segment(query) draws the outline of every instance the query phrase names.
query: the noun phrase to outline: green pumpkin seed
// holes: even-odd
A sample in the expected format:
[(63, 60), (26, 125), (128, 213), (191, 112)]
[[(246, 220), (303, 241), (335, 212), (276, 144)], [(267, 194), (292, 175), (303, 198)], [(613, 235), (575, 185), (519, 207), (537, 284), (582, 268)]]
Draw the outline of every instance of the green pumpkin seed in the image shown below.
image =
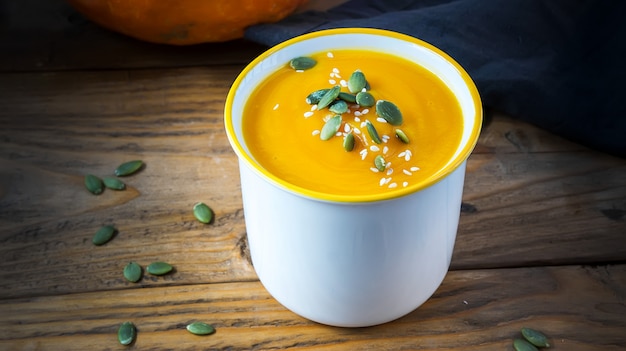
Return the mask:
[(375, 167), (381, 172), (385, 171), (386, 167), (386, 163), (384, 159), (381, 155), (377, 155), (374, 160)]
[(344, 92), (340, 92), (338, 96), (338, 98), (349, 103), (356, 103), (356, 95), (351, 94)]
[(340, 86), (337, 85), (327, 91), (322, 97), (318, 103), (318, 110), (320, 110), (328, 106), (338, 97), (340, 90)]
[(369, 107), (374, 106), (375, 102), (375, 97), (374, 99), (373, 95), (368, 92), (359, 92), (356, 96), (356, 103), (361, 106), (364, 107)]
[(401, 125), (403, 120), (402, 114), (396, 105), (389, 101), (383, 100), (378, 100), (376, 103), (376, 111), (377, 115), (381, 117), (385, 120), (392, 125)]
[(153, 262), (146, 267), (146, 271), (151, 274), (161, 276), (159, 275), (164, 275), (172, 271), (173, 267), (173, 266), (165, 262)]
[(343, 144), (343, 148), (347, 151), (349, 152), (353, 150), (355, 145), (355, 138), (353, 132), (349, 132), (344, 139)]
[(351, 75), (347, 83), (348, 87), (348, 90), (352, 93), (357, 93), (362, 91), (366, 86), (367, 82), (364, 73), (359, 70), (355, 70)]
[(104, 244), (111, 240), (116, 232), (117, 231), (113, 226), (109, 225), (105, 225), (100, 228), (95, 234), (92, 239), (92, 243), (95, 245), (99, 246)]
[(102, 179), (104, 186), (105, 186), (110, 189), (117, 190), (124, 190), (125, 188), (125, 183), (118, 179), (113, 177), (103, 177)]
[(193, 211), (194, 215), (196, 219), (202, 223), (206, 223), (205, 224), (209, 223), (213, 220), (214, 216), (212, 209), (205, 204), (201, 202), (194, 204)]
[(548, 338), (542, 333), (536, 330), (529, 328), (525, 327), (521, 329), (521, 332), (525, 339), (535, 346), (538, 347), (550, 347), (550, 345), (548, 341)]
[(409, 142), (409, 139), (405, 133), (400, 129), (396, 129), (395, 132), (396, 137), (401, 141), (406, 144), (410, 143)]
[(533, 345), (525, 340), (521, 339), (515, 339), (513, 342), (514, 349), (517, 351), (538, 351), (538, 349)]
[(311, 68), (315, 66), (317, 62), (316, 60), (310, 57), (303, 56), (301, 57), (297, 57), (289, 61), (289, 66), (295, 70), (306, 70)]
[(345, 101), (341, 100), (336, 100), (329, 106), (329, 110), (334, 113), (338, 114), (342, 114), (347, 112), (348, 110), (348, 105)]
[(102, 193), (104, 189), (103, 180), (98, 177), (94, 175), (90, 174), (86, 174), (84, 179), (84, 183), (87, 189), (93, 194), (98, 195)]
[(311, 105), (318, 104), (321, 99), (330, 89), (321, 89), (313, 92), (309, 94), (306, 98), (306, 102)]
[(142, 276), (142, 267), (138, 264), (135, 262), (129, 262), (125, 267), (123, 271), (123, 274), (125, 278), (129, 281), (134, 283), (140, 280)]
[(335, 116), (329, 119), (324, 125), (321, 131), (320, 135), (320, 139), (323, 140), (328, 140), (334, 136), (338, 131), (341, 125), (342, 120), (341, 119), (341, 115), (335, 115)]
[(136, 329), (135, 325), (131, 322), (125, 322), (120, 325), (120, 326), (118, 330), (118, 339), (121, 345), (129, 345), (133, 343), (135, 341), (136, 337)]
[(215, 328), (211, 325), (203, 322), (194, 322), (186, 326), (186, 329), (191, 333), (197, 335), (207, 335), (212, 334), (215, 332)]
[(127, 176), (133, 174), (139, 170), (142, 167), (143, 163), (141, 160), (134, 160), (122, 164), (117, 167), (113, 173), (117, 176)]
[(373, 125), (369, 120), (366, 120), (366, 128), (373, 142), (375, 142), (376, 144), (380, 144), (383, 142), (382, 141), (377, 131)]

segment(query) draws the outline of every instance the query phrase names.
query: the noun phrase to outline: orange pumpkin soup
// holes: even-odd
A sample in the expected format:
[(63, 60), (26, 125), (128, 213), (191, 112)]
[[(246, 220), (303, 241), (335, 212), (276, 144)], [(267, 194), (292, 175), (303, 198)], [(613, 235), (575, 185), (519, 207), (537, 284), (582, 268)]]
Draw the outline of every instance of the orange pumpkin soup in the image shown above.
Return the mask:
[[(316, 62), (312, 68), (295, 69), (288, 64), (271, 75), (253, 91), (244, 109), (243, 126), (244, 137), (253, 157), (269, 172), (294, 185), (318, 192), (340, 195), (372, 195), (410, 186), (433, 176), (447, 164), (460, 143), (463, 124), (460, 106), (451, 90), (433, 73), (410, 61), (392, 55), (371, 51), (340, 50), (310, 55)], [(368, 86), (352, 93), (351, 77), (356, 70), (365, 79)], [(359, 100), (361, 105), (351, 101), (361, 91), (369, 94), (373, 101)], [(401, 120), (388, 118), (390, 108), (396, 117), (399, 110)], [(326, 102), (331, 99), (330, 107), (319, 101), (327, 93)], [(334, 97), (330, 90), (342, 92), (340, 96)], [(309, 94), (322, 89), (316, 97)], [(332, 106), (340, 100), (346, 102)]]

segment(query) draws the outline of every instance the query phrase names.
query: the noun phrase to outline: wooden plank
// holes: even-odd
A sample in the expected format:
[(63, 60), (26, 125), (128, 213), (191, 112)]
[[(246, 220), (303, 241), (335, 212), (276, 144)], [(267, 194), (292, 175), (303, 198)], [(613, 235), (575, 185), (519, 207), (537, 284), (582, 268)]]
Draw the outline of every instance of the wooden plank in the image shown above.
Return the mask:
[[(3, 74), (0, 83), (0, 206), (0, 297), (36, 296), (129, 288), (119, 272), (130, 259), (145, 265), (156, 259), (167, 260), (181, 268), (181, 274), (150, 282), (161, 285), (247, 281), (256, 280), (247, 252), (236, 158), (223, 133), (222, 110), (227, 91), (242, 66), (233, 66), (161, 70)], [(525, 265), (623, 262), (626, 257), (624, 244), (626, 199), (626, 161), (587, 150), (529, 125), (498, 115), (483, 131), (476, 153), (469, 160), (464, 199), (465, 203), (451, 269), (521, 266)], [(139, 158), (148, 165), (141, 173), (126, 179), (129, 189), (122, 192), (107, 191), (98, 197), (88, 193), (82, 185), (84, 174), (108, 175), (121, 162)], [(190, 212), (195, 201), (204, 201), (214, 208), (218, 217), (214, 225), (199, 225)], [(89, 241), (100, 225), (114, 223), (121, 233), (105, 247), (94, 247)], [(506, 138), (508, 131), (526, 134), (524, 148)]]
[[(138, 337), (133, 349), (152, 350), (256, 350), (279, 349), (318, 350), (512, 350), (511, 344), (522, 326), (532, 327), (547, 333), (556, 350), (620, 350), (626, 347), (626, 310), (623, 299), (626, 293), (626, 264), (591, 267), (573, 266), (464, 271), (450, 272), (434, 296), (418, 309), (394, 322), (368, 328), (337, 328), (316, 324), (287, 311), (268, 295), (259, 283), (200, 284), (166, 287), (152, 287), (33, 298), (20, 298), (0, 301), (0, 349), (83, 350), (93, 348), (112, 350), (127, 349), (116, 341), (116, 327), (123, 321), (132, 321), (138, 326)], [(218, 331), (212, 336), (200, 337), (189, 334), (184, 330), (185, 324), (198, 320), (212, 323)]]

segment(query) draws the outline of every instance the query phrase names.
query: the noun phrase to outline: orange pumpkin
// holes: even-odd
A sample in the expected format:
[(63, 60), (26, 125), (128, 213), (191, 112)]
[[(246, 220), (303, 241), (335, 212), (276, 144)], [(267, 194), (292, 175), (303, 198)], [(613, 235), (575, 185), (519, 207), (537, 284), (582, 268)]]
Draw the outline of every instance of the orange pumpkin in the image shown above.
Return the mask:
[(309, 0), (67, 0), (76, 10), (94, 22), (111, 30), (145, 41), (177, 45), (185, 45), (210, 42), (221, 42), (243, 37), (245, 28), (254, 24), (275, 22), (289, 15)]

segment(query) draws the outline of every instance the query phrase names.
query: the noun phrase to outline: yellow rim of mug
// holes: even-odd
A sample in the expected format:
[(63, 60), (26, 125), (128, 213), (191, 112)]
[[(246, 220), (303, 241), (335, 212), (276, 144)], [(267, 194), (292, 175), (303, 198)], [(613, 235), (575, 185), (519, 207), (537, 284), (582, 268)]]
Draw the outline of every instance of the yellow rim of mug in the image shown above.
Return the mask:
[[(224, 119), (227, 136), (237, 156), (241, 158), (259, 174), (288, 191), (318, 200), (331, 202), (354, 203), (370, 202), (387, 200), (411, 194), (428, 187), (440, 181), (460, 166), (469, 156), (476, 144), (480, 133), (482, 122), (482, 107), (478, 90), (469, 75), (457, 62), (444, 52), (433, 45), (411, 36), (387, 30), (368, 28), (339, 28), (318, 31), (309, 33), (287, 40), (272, 47), (257, 57), (244, 68), (232, 85), (226, 99), (224, 114)], [(343, 195), (320, 192), (301, 187), (285, 181), (266, 170), (246, 152), (237, 138), (232, 120), (231, 112), (237, 89), (246, 75), (257, 65), (271, 55), (293, 44), (314, 38), (342, 34), (362, 34), (389, 37), (416, 44), (429, 50), (440, 56), (455, 67), (470, 92), (475, 108), (474, 127), (468, 140), (454, 159), (438, 172), (425, 180), (408, 186), (377, 194), (359, 195)]]

